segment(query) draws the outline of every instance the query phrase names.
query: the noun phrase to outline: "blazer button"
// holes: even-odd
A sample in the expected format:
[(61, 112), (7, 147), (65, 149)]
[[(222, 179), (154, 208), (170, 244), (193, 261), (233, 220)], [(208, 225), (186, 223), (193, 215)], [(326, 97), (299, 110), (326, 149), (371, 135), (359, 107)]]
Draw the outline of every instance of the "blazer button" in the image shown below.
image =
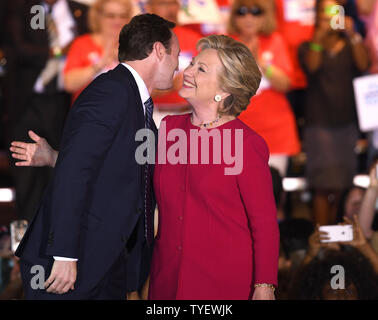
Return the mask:
[(143, 213), (143, 209), (142, 208), (138, 208), (137, 210), (137, 214), (141, 215)]
[(121, 238), (122, 242), (127, 243), (128, 237), (124, 236)]

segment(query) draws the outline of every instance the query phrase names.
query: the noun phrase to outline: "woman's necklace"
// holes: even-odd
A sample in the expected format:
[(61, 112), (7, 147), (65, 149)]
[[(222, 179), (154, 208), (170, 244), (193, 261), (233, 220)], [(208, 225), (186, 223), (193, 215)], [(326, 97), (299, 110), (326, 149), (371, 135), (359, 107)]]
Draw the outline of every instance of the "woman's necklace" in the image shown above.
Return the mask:
[(197, 126), (206, 128), (210, 126), (211, 126), (216, 123), (219, 122), (222, 117), (218, 114), (216, 119), (212, 121), (207, 123), (203, 123)]

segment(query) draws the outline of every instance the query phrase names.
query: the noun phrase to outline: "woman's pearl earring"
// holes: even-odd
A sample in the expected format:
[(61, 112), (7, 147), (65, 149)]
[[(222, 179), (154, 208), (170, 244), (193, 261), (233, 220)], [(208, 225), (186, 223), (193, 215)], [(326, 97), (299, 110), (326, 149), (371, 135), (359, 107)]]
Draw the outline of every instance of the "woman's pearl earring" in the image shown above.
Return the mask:
[(214, 99), (216, 102), (220, 102), (222, 100), (221, 96), (217, 94), (218, 95), (215, 95)]

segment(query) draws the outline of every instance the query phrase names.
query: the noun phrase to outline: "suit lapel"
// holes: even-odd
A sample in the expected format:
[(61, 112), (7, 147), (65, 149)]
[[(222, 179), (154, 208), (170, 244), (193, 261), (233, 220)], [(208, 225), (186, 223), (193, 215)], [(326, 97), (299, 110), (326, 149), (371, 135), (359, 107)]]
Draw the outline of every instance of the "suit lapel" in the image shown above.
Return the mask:
[[(145, 128), (145, 123), (144, 108), (141, 99), (138, 87), (134, 78), (130, 71), (124, 66), (120, 64), (113, 71), (118, 72), (125, 76), (125, 78), (127, 82), (132, 88), (132, 90), (135, 96), (136, 105), (137, 121), (138, 121), (137, 128), (140, 129)], [(156, 126), (154, 120), (152, 130), (154, 134), (155, 138), (155, 150), (157, 150), (158, 140), (158, 130)], [(154, 165), (151, 165), (152, 174), (154, 170)], [(143, 176), (143, 166), (141, 166), (142, 174), (142, 178)]]
[(121, 74), (125, 76), (126, 83), (130, 85), (134, 94), (135, 98), (136, 105), (135, 105), (137, 116), (137, 123), (138, 129), (144, 128), (145, 124), (143, 107), (139, 91), (135, 80), (133, 76), (129, 70), (124, 66), (120, 64), (114, 69), (115, 72), (119, 72)]

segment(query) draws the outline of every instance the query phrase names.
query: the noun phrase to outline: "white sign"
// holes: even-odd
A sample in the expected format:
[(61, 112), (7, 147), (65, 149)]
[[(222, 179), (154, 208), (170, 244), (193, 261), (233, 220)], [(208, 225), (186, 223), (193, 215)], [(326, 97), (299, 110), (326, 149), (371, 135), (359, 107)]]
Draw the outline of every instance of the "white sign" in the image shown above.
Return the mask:
[(290, 22), (298, 22), (304, 25), (314, 25), (315, 19), (315, 0), (284, 0), (284, 17), (285, 21)]
[(370, 75), (357, 78), (353, 81), (357, 111), (360, 128), (363, 131), (370, 131), (378, 128), (378, 74), (376, 75)]
[(214, 24), (221, 23), (222, 19), (221, 13), (219, 8), (215, 0), (181, 0), (181, 9), (179, 13), (179, 20), (181, 24), (203, 24), (201, 23)]

